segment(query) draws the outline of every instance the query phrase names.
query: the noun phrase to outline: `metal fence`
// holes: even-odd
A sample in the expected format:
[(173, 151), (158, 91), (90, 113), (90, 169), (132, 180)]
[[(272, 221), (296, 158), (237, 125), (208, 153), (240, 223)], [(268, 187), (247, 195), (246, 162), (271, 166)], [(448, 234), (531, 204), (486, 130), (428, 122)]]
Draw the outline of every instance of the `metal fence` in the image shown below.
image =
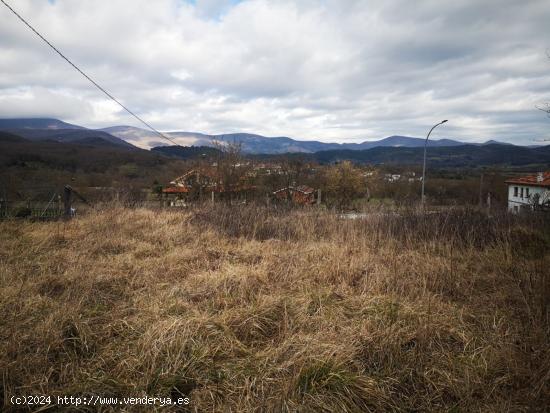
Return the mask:
[(57, 219), (63, 216), (63, 210), (56, 205), (48, 205), (47, 203), (41, 204), (33, 204), (9, 203), (5, 203), (0, 204), (0, 219), (24, 218), (31, 219), (42, 219), (44, 220)]

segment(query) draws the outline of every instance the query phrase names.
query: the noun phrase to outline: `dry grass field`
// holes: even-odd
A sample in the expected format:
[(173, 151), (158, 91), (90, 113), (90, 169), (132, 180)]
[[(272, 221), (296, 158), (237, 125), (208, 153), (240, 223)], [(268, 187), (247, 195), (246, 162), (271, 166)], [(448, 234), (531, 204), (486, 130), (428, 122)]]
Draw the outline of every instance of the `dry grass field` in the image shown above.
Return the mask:
[[(548, 217), (496, 215), (489, 217), (473, 210), (451, 210), (443, 214), (423, 215), (412, 211), (395, 214), (377, 214), (367, 219), (345, 220), (327, 212), (279, 211), (250, 206), (237, 208), (216, 206), (182, 212), (110, 207), (66, 222), (35, 223), (24, 221), (0, 222), (0, 361), (3, 410), (21, 410), (10, 404), (10, 396), (26, 394), (129, 396), (190, 396), (191, 402), (183, 411), (223, 412), (548, 412), (550, 397), (549, 303), (550, 289), (550, 221)], [(117, 411), (116, 406), (80, 407), (80, 411)], [(148, 411), (152, 408), (126, 406), (126, 411)]]

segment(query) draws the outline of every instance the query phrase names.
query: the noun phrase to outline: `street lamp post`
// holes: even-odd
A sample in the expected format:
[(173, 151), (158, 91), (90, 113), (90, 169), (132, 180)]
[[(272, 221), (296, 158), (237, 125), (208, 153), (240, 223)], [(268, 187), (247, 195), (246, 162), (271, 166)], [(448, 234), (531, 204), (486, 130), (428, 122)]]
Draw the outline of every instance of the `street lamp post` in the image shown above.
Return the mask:
[(442, 124), (447, 122), (449, 120), (444, 120), (439, 123), (433, 126), (430, 130), (426, 138), (424, 146), (423, 166), (422, 179), (422, 183), (421, 200), (422, 206), (424, 206), (425, 200), (425, 179), (426, 161), (427, 145), (429, 137), (433, 130), (438, 126)]

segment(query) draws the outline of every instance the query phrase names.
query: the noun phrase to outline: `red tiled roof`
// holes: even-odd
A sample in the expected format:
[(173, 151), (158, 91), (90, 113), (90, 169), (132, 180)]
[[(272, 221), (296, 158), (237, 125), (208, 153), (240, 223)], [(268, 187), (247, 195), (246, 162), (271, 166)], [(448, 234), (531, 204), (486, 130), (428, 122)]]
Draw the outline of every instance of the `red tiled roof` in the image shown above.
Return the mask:
[(291, 186), (283, 188), (280, 189), (273, 192), (275, 194), (284, 191), (295, 191), (300, 192), (304, 194), (310, 194), (316, 191), (312, 188), (305, 185), (301, 185), (297, 187), (295, 187)]
[[(184, 193), (189, 193), (191, 189), (190, 187), (185, 187), (174, 186), (168, 187), (163, 189), (162, 192), (167, 194)], [(208, 187), (204, 188), (208, 193), (212, 192), (221, 193), (227, 192), (219, 185)], [(237, 186), (230, 190), (234, 192), (240, 192), (249, 190), (253, 190), (257, 187), (249, 185), (247, 186)]]
[(310, 194), (314, 192), (314, 189), (305, 185), (301, 185), (297, 187), (296, 190), (305, 194)]
[(162, 190), (163, 193), (185, 193), (189, 192), (189, 189), (186, 187), (167, 187)]
[(508, 184), (518, 184), (535, 186), (550, 187), (550, 171), (547, 171), (532, 175), (514, 178), (504, 181)]

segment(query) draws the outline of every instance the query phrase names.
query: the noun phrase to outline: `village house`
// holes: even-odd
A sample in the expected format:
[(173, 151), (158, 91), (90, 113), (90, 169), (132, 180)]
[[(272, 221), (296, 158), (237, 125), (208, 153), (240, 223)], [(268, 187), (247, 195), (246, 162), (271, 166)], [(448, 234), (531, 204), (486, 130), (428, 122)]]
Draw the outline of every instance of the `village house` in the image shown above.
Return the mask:
[(513, 212), (518, 212), (522, 209), (550, 208), (550, 171), (540, 172), (538, 174), (509, 179), (505, 182), (508, 186), (508, 209)]
[(401, 179), (401, 175), (399, 174), (385, 174), (384, 179), (386, 181), (391, 183), (399, 181)]
[(411, 183), (416, 181), (420, 181), (423, 179), (420, 177), (416, 176), (416, 172), (412, 171), (408, 171), (404, 173), (404, 176), (410, 184)]
[(163, 193), (186, 193), (190, 192), (194, 189), (214, 189), (218, 187), (218, 183), (214, 172), (206, 170), (201, 170), (193, 169), (174, 179), (170, 183), (171, 186), (164, 189)]
[(257, 173), (267, 175), (281, 175), (283, 174), (282, 167), (280, 164), (274, 163), (261, 163), (256, 165), (253, 169), (255, 173)]
[(187, 202), (200, 199), (214, 199), (220, 197), (232, 200), (233, 196), (246, 199), (247, 195), (254, 190), (253, 186), (247, 185), (244, 181), (245, 176), (241, 177), (238, 183), (231, 185), (225, 185), (214, 169), (208, 168), (191, 170), (171, 181), (169, 186), (162, 189), (163, 198), (169, 201), (169, 206), (186, 206)]
[(163, 188), (162, 193), (165, 199), (169, 199), (169, 206), (185, 206), (190, 199), (199, 197), (204, 193), (215, 192), (219, 186), (214, 174), (209, 171), (202, 171), (194, 169), (174, 179), (170, 182), (170, 186)]
[(273, 192), (273, 194), (277, 199), (282, 200), (290, 201), (296, 204), (301, 205), (310, 205), (314, 204), (317, 200), (316, 195), (316, 191), (312, 188), (305, 185), (301, 185), (296, 187), (292, 186), (286, 187)]

